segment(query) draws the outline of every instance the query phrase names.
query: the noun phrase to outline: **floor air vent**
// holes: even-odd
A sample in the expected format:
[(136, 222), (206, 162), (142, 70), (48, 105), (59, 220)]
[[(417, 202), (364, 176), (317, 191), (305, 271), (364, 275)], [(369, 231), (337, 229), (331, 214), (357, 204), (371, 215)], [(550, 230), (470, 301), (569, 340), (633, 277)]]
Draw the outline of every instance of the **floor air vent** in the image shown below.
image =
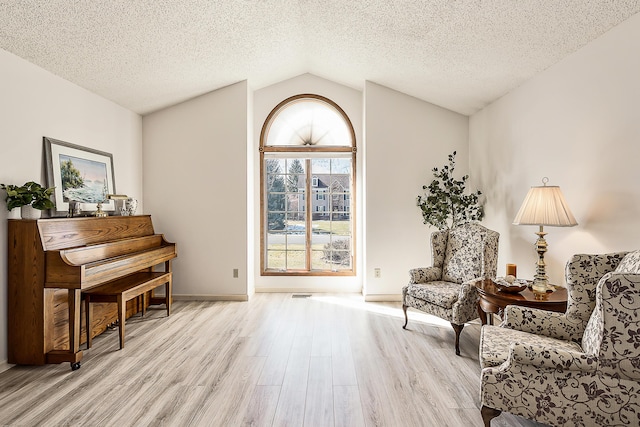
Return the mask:
[(294, 294), (293, 293), (292, 298), (308, 298), (312, 296), (309, 294)]

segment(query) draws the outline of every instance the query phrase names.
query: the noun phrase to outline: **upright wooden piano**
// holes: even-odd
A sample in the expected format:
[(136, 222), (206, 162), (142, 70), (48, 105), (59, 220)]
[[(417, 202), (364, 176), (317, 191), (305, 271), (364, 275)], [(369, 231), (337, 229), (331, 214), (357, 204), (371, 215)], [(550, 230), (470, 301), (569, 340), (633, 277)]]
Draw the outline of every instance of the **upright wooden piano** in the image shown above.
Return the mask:
[[(69, 362), (74, 370), (80, 366), (83, 351), (79, 350), (82, 329), (87, 327), (83, 322), (81, 298), (82, 291), (134, 273), (147, 272), (163, 268), (167, 272), (171, 272), (171, 260), (177, 256), (176, 245), (165, 240), (163, 235), (155, 234), (150, 215), (132, 216), (61, 218), (34, 220), (8, 220), (8, 363), (34, 365)], [(117, 309), (114, 304), (94, 304), (93, 309), (92, 334), (97, 335), (117, 319)], [(137, 300), (130, 300), (127, 305), (127, 316), (134, 314), (140, 309)], [(164, 302), (164, 298), (158, 298), (158, 302), (150, 298), (150, 303)]]

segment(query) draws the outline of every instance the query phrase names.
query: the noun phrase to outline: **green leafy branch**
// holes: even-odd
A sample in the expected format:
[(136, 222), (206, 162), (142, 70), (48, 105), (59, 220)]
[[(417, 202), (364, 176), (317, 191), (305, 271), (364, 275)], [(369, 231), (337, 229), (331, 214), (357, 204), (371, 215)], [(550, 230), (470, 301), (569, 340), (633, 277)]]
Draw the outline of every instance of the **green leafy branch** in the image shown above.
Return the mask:
[(435, 178), (428, 186), (424, 184), (425, 195), (417, 196), (417, 205), (421, 209), (423, 217), (423, 223), (431, 225), (441, 230), (455, 227), (462, 224), (473, 221), (480, 221), (484, 216), (483, 206), (479, 204), (479, 196), (483, 194), (479, 190), (465, 195), (466, 184), (469, 176), (465, 175), (458, 181), (452, 176), (455, 169), (455, 162), (456, 150), (448, 157), (449, 163), (441, 169), (433, 168), (433, 174)]

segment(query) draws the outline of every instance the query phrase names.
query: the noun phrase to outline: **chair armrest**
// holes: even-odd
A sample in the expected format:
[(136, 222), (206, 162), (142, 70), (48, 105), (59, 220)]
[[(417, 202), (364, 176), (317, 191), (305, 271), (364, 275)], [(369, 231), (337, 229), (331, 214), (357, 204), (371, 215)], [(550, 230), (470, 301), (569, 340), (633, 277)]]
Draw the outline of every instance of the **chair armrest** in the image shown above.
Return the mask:
[(477, 303), (478, 298), (479, 300), (479, 295), (477, 289), (475, 285), (476, 281), (480, 280), (482, 278), (476, 278), (463, 283), (460, 288), (458, 300), (461, 301), (470, 299)]
[(596, 299), (596, 309), (584, 334), (583, 347), (585, 351), (597, 354), (600, 362), (600, 370), (603, 374), (634, 381), (640, 381), (640, 336), (639, 332), (640, 304), (640, 274), (632, 273), (612, 272), (605, 275), (598, 284)]
[(509, 305), (504, 309), (503, 320), (500, 326), (525, 332), (566, 340), (572, 340), (574, 336), (570, 333), (575, 329), (575, 324), (568, 322), (565, 314), (533, 308), (511, 305)]
[(505, 364), (510, 365), (514, 363), (522, 365), (530, 365), (540, 369), (561, 370), (588, 372), (596, 372), (598, 364), (596, 357), (590, 356), (585, 353), (560, 350), (549, 347), (519, 343), (511, 344), (508, 358)]
[(438, 267), (427, 267), (425, 268), (417, 268), (409, 270), (410, 280), (411, 284), (425, 283), (427, 282), (441, 280), (442, 274), (442, 269)]

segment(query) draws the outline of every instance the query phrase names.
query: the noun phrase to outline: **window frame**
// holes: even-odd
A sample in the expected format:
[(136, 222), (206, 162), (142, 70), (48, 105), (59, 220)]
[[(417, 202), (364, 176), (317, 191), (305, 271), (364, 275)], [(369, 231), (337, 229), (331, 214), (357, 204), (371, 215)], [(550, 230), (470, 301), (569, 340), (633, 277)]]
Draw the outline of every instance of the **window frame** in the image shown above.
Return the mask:
[[(320, 95), (307, 93), (292, 96), (282, 101), (275, 107), (271, 111), (263, 123), (259, 143), (260, 165), (260, 276), (356, 276), (356, 229), (356, 159), (357, 149), (355, 133), (351, 120), (340, 106), (330, 99)], [(312, 270), (310, 259), (312, 252), (311, 240), (312, 230), (310, 226), (305, 227), (305, 248), (306, 266), (304, 270), (283, 270), (267, 269), (267, 249), (266, 245), (268, 229), (266, 225), (267, 208), (266, 203), (265, 164), (265, 156), (270, 153), (274, 153), (278, 158), (286, 158), (287, 153), (297, 157), (306, 153), (316, 157), (320, 154), (326, 153), (329, 159), (333, 153), (343, 158), (346, 153), (350, 153), (351, 164), (350, 191), (350, 201), (344, 212), (350, 214), (351, 268), (346, 270)], [(309, 99), (318, 102), (323, 102), (340, 114), (348, 128), (351, 139), (350, 145), (332, 146), (271, 146), (266, 144), (270, 127), (277, 115), (289, 105), (296, 102)], [(309, 170), (305, 169), (307, 177), (306, 188), (304, 200), (310, 204), (313, 198), (312, 185), (314, 178)], [(313, 209), (305, 209), (305, 224), (312, 224)]]

